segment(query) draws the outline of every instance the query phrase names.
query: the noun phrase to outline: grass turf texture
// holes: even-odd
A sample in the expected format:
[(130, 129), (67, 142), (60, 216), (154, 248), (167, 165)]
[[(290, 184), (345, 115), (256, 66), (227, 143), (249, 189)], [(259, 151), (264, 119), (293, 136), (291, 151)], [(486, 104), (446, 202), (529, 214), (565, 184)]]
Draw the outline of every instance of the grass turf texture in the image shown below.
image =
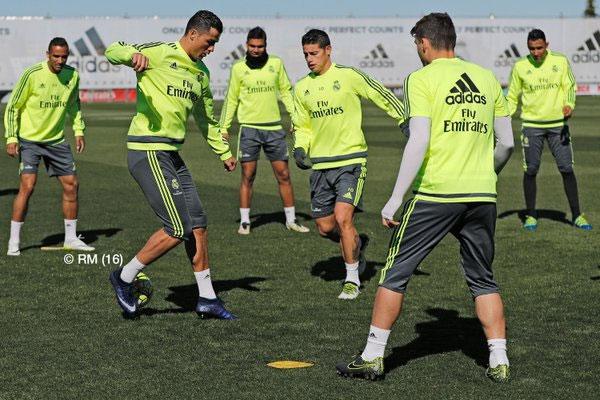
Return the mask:
[[(59, 184), (41, 173), (22, 232), (22, 256), (13, 259), (5, 256), (11, 206), (18, 186), (17, 162), (4, 155), (0, 159), (1, 252), (0, 339), (0, 398), (187, 398), (279, 398), (291, 394), (298, 398), (375, 398), (397, 393), (406, 398), (595, 398), (600, 352), (597, 311), (600, 282), (600, 198), (598, 194), (600, 145), (600, 98), (579, 98), (577, 112), (571, 123), (582, 208), (596, 228), (592, 233), (575, 230), (563, 217), (568, 208), (560, 177), (547, 146), (538, 180), (538, 206), (542, 210), (537, 233), (523, 231), (518, 214), (523, 208), (520, 146), (500, 177), (495, 272), (503, 290), (509, 330), (509, 350), (513, 379), (508, 385), (495, 385), (483, 376), (488, 353), (459, 265), (457, 242), (451, 236), (443, 241), (422, 264), (422, 270), (411, 282), (403, 313), (390, 338), (386, 359), (387, 379), (379, 383), (346, 380), (336, 377), (334, 366), (339, 360), (349, 360), (365, 343), (378, 274), (386, 256), (389, 232), (380, 225), (379, 213), (393, 187), (405, 139), (390, 119), (370, 105), (364, 107), (364, 127), (370, 149), (364, 204), (366, 211), (355, 218), (359, 230), (372, 238), (367, 255), (370, 276), (362, 295), (354, 302), (336, 300), (344, 274), (338, 246), (319, 237), (313, 222), (307, 221), (309, 210), (308, 173), (291, 166), (299, 219), (313, 230), (305, 235), (287, 232), (273, 174), (264, 158), (259, 163), (252, 208), (253, 228), (251, 236), (237, 236), (239, 172), (225, 174), (219, 160), (211, 153), (193, 124), (182, 154), (192, 172), (209, 218), (211, 270), (215, 288), (240, 321), (200, 320), (193, 311), (198, 290), (181, 245), (146, 270), (154, 285), (154, 298), (137, 321), (123, 321), (107, 277), (113, 266), (102, 266), (101, 256), (120, 254), (126, 263), (160, 225), (126, 168), (125, 134), (134, 108), (130, 105), (84, 105), (84, 116), (87, 123), (86, 152), (76, 157), (81, 184), (79, 230), (96, 249), (98, 263), (65, 265), (62, 252), (41, 252), (39, 246), (59, 243), (63, 233)], [(266, 367), (266, 363), (284, 359), (314, 362), (314, 368), (282, 371)]]

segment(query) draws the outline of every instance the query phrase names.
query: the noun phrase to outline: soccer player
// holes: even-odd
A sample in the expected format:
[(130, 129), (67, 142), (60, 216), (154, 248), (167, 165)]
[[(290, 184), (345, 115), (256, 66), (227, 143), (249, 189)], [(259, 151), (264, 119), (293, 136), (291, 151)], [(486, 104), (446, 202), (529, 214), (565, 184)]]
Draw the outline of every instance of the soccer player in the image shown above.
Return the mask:
[(106, 57), (111, 63), (130, 66), (137, 72), (137, 112), (130, 125), (127, 141), (129, 171), (138, 184), (163, 226), (150, 237), (145, 245), (128, 264), (110, 273), (110, 280), (116, 293), (118, 303), (127, 317), (136, 316), (137, 302), (132, 292), (134, 279), (141, 270), (183, 241), (196, 278), (199, 294), (196, 310), (200, 316), (224, 319), (235, 319), (216, 295), (211, 282), (208, 258), (207, 219), (191, 175), (178, 152), (185, 139), (187, 118), (191, 112), (213, 152), (222, 160), (227, 171), (233, 171), (237, 163), (219, 132), (219, 126), (213, 115), (213, 100), (209, 85), (209, 72), (202, 60), (213, 51), (223, 29), (222, 21), (210, 11), (200, 10), (189, 19), (183, 37), (177, 42), (156, 42), (138, 45), (131, 45), (120, 42), (111, 44), (106, 51)]
[(326, 32), (312, 28), (302, 38), (303, 54), (311, 72), (297, 83), (294, 92), (295, 111), (293, 115), (293, 124), (296, 129), (294, 155), (298, 167), (304, 169), (313, 168), (310, 180), (312, 213), (321, 236), (339, 242), (346, 269), (346, 276), (339, 299), (355, 299), (360, 293), (359, 272), (367, 265), (363, 255), (367, 240), (361, 240), (353, 223), (354, 211), (362, 209), (362, 198), (367, 169), (367, 144), (361, 128), (362, 121), (361, 98), (368, 99), (400, 123), (404, 121), (402, 103), (383, 85), (357, 69), (336, 64), (331, 61), (332, 46)]
[(530, 54), (516, 62), (510, 75), (507, 99), (511, 115), (515, 113), (520, 97), (522, 104), (521, 118), (522, 122), (522, 133), (521, 137), (524, 159), (523, 187), (527, 212), (524, 224), (526, 230), (535, 231), (538, 225), (536, 207), (536, 176), (539, 169), (544, 142), (547, 141), (562, 177), (565, 192), (571, 209), (573, 226), (585, 230), (591, 230), (592, 226), (580, 211), (577, 183), (573, 168), (573, 156), (569, 128), (566, 122), (572, 115), (575, 105), (576, 83), (568, 59), (562, 54), (549, 50), (544, 32), (537, 28), (528, 33), (527, 44)]
[(237, 109), (237, 117), (240, 124), (238, 155), (242, 169), (242, 178), (240, 188), (240, 221), (239, 234), (246, 235), (250, 234), (250, 210), (253, 184), (255, 177), (261, 146), (270, 162), (279, 186), (279, 191), (283, 204), (287, 229), (297, 232), (306, 233), (309, 229), (297, 223), (295, 213), (293, 189), (288, 168), (288, 147), (285, 139), (286, 133), (282, 128), (277, 96), (279, 95), (288, 113), (292, 113), (294, 108), (290, 82), (281, 59), (266, 52), (266, 33), (261, 27), (255, 27), (248, 32), (246, 45), (247, 51), (245, 59), (237, 61), (232, 67), (227, 91), (220, 119), (221, 132), (225, 138), (229, 139), (228, 131)]
[[(400, 314), (408, 281), (422, 260), (449, 232), (460, 241), (461, 264), (475, 304), (475, 309), (488, 341), (490, 352), (488, 376), (497, 382), (509, 379), (509, 364), (506, 354), (505, 323), (502, 301), (491, 268), (494, 252), (494, 235), (496, 216), (496, 185), (497, 175), (510, 157), (514, 144), (508, 108), (501, 87), (492, 72), (455, 57), (456, 32), (452, 21), (447, 13), (432, 13), (420, 19), (411, 30), (423, 68), (409, 75), (404, 82), (404, 103), (409, 122), (410, 136), (403, 155), (397, 180), (391, 197), (381, 212), (383, 225), (394, 228), (386, 263), (382, 270), (374, 305), (370, 330), (364, 351), (351, 362), (336, 365), (338, 373), (345, 376), (377, 379), (384, 375), (383, 355), (392, 326)], [(394, 217), (412, 180), (415, 197), (406, 202), (398, 223)]]
[(6, 150), (10, 157), (19, 157), (20, 187), (13, 204), (10, 233), (7, 256), (20, 256), (20, 233), (28, 208), (28, 202), (35, 188), (40, 161), (43, 160), (50, 177), (56, 176), (63, 188), (62, 201), (65, 234), (64, 249), (71, 250), (94, 251), (93, 247), (89, 246), (79, 239), (76, 233), (78, 206), (78, 182), (74, 160), (69, 143), (65, 141), (64, 130), (67, 113), (72, 120), (77, 153), (83, 152), (85, 147), (84, 132), (85, 126), (80, 109), (79, 92), (79, 76), (76, 70), (66, 64), (69, 54), (69, 46), (64, 38), (56, 37), (49, 42), (47, 53), (47, 59), (28, 68), (23, 73), (13, 91), (4, 115)]

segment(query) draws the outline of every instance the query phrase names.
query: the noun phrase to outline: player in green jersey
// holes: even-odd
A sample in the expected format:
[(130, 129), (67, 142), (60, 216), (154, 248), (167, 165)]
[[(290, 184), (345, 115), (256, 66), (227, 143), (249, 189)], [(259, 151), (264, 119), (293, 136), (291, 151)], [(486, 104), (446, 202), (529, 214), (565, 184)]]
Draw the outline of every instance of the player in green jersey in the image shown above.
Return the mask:
[(77, 153), (83, 152), (85, 147), (84, 135), (85, 125), (81, 116), (79, 96), (79, 76), (76, 70), (66, 64), (69, 54), (69, 46), (64, 38), (56, 37), (50, 41), (47, 52), (47, 59), (26, 69), (15, 86), (5, 112), (4, 120), (7, 154), (12, 157), (19, 157), (20, 187), (13, 204), (10, 234), (7, 256), (20, 256), (20, 231), (25, 219), (29, 200), (36, 184), (39, 164), (42, 159), (50, 176), (56, 176), (63, 188), (62, 201), (65, 231), (64, 248), (71, 250), (94, 251), (93, 247), (89, 246), (79, 239), (76, 233), (78, 206), (78, 183), (73, 156), (69, 144), (65, 141), (64, 130), (67, 114), (72, 118)]
[(575, 107), (576, 83), (567, 57), (549, 49), (544, 32), (536, 28), (528, 33), (527, 42), (530, 54), (516, 62), (511, 72), (507, 98), (511, 115), (516, 112), (518, 103), (521, 97), (522, 140), (524, 173), (523, 184), (527, 213), (523, 227), (531, 232), (537, 229), (536, 194), (536, 176), (539, 169), (544, 143), (547, 140), (562, 177), (565, 192), (571, 209), (573, 226), (585, 230), (591, 230), (592, 226), (580, 211), (577, 183), (573, 168), (573, 159), (571, 139), (567, 120), (571, 117)]
[[(491, 268), (494, 252), (494, 235), (496, 216), (496, 185), (497, 175), (510, 157), (514, 144), (509, 113), (501, 87), (491, 71), (455, 57), (456, 32), (448, 14), (434, 13), (421, 18), (411, 30), (423, 68), (410, 74), (404, 82), (404, 103), (409, 122), (410, 137), (405, 148), (393, 193), (382, 211), (382, 223), (393, 230), (386, 263), (382, 270), (373, 310), (370, 330), (364, 351), (349, 363), (339, 363), (336, 368), (339, 374), (351, 377), (381, 378), (384, 373), (383, 356), (391, 328), (400, 314), (407, 285), (414, 271), (431, 250), (450, 232), (460, 241), (461, 265), (474, 301), (476, 313), (483, 327), (490, 351), (488, 376), (497, 382), (509, 379), (509, 363), (506, 354), (506, 338), (503, 305)], [(413, 198), (406, 202), (400, 220), (394, 218), (413, 179)]]
[(133, 294), (133, 280), (144, 267), (156, 260), (183, 241), (196, 278), (199, 294), (196, 310), (200, 316), (224, 319), (236, 319), (225, 308), (215, 293), (211, 282), (208, 256), (207, 219), (191, 175), (178, 152), (185, 139), (187, 118), (192, 114), (213, 152), (219, 156), (227, 171), (233, 171), (237, 161), (232, 155), (227, 144), (221, 137), (218, 124), (213, 115), (213, 100), (209, 85), (209, 71), (201, 60), (213, 51), (223, 29), (221, 20), (210, 11), (201, 10), (189, 19), (183, 36), (178, 42), (168, 43), (157, 42), (138, 45), (129, 45), (122, 42), (114, 43), (106, 49), (106, 58), (113, 64), (128, 65), (137, 72), (137, 95), (136, 114), (131, 122), (127, 139), (129, 171), (140, 187), (163, 226), (150, 237), (145, 245), (128, 264), (110, 273), (110, 279), (117, 297), (117, 301), (127, 317), (135, 316), (137, 312), (137, 300)]
[(346, 269), (346, 276), (339, 299), (355, 299), (360, 293), (359, 271), (363, 270), (366, 264), (363, 253), (368, 239), (359, 237), (353, 221), (355, 210), (362, 208), (362, 198), (367, 169), (367, 144), (361, 127), (362, 123), (361, 98), (368, 99), (401, 124), (404, 120), (404, 110), (401, 102), (383, 85), (357, 69), (335, 64), (331, 59), (332, 49), (328, 35), (320, 30), (312, 29), (302, 37), (303, 55), (311, 72), (297, 83), (294, 92), (295, 110), (293, 116), (293, 123), (296, 130), (294, 156), (299, 167), (305, 169), (311, 168), (306, 158), (309, 157), (313, 171), (310, 178), (311, 194), (311, 209), (321, 236), (339, 241)]
[(238, 139), (238, 155), (242, 168), (242, 178), (240, 188), (240, 226), (237, 233), (245, 235), (250, 234), (250, 208), (257, 163), (262, 148), (270, 162), (279, 186), (279, 192), (283, 203), (287, 229), (297, 232), (306, 233), (309, 229), (297, 223), (295, 213), (293, 189), (288, 166), (288, 150), (285, 132), (282, 127), (278, 101), (279, 96), (288, 113), (292, 113), (294, 108), (290, 82), (281, 59), (267, 52), (266, 32), (261, 28), (257, 26), (248, 32), (246, 45), (247, 49), (246, 57), (232, 65), (227, 92), (220, 118), (221, 134), (229, 140), (228, 130), (236, 112), (240, 128)]

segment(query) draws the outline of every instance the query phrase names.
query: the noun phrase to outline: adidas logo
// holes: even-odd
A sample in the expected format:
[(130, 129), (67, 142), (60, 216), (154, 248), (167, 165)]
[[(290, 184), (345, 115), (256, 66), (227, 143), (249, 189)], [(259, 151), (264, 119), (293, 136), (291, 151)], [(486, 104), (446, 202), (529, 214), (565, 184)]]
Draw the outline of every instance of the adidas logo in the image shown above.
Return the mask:
[(175, 69), (177, 69), (177, 65), (176, 62), (172, 62), (174, 63), (170, 64), (170, 68)]
[[(91, 28), (84, 32), (86, 36), (96, 53), (96, 55), (104, 55), (106, 48), (95, 27), (91, 27)], [(81, 57), (91, 56), (93, 55), (91, 51), (83, 37), (74, 42), (74, 46), (77, 51)], [(70, 49), (70, 54), (73, 55), (74, 54)]]
[(480, 94), (479, 90), (475, 84), (466, 73), (462, 73), (460, 79), (456, 81), (455, 86), (450, 90), (450, 94), (446, 98), (446, 104), (450, 105), (467, 103), (486, 104), (486, 96)]
[(574, 63), (600, 63), (600, 30), (596, 30), (591, 37), (585, 40), (583, 45), (577, 48), (577, 53), (573, 54), (571, 58)]
[(123, 66), (114, 66), (109, 63), (104, 56), (106, 47), (96, 28), (92, 27), (85, 31), (85, 35), (75, 41), (69, 50), (69, 55), (74, 57), (68, 61), (68, 65), (75, 69), (81, 73), (112, 73), (119, 72)]
[(223, 69), (229, 69), (235, 61), (236, 61), (245, 57), (246, 53), (246, 51), (243, 45), (241, 44), (240, 44), (224, 58), (223, 62), (221, 62), (220, 67)]
[(503, 53), (498, 56), (495, 62), (495, 67), (503, 67), (512, 66), (516, 60), (521, 57), (521, 55), (518, 49), (513, 42), (507, 49), (505, 49)]
[(343, 195), (343, 199), (344, 198), (352, 200), (353, 196), (352, 197), (352, 193), (348, 192), (347, 193)]
[(390, 68), (395, 66), (394, 61), (390, 59), (382, 44), (378, 43), (359, 63), (360, 68)]

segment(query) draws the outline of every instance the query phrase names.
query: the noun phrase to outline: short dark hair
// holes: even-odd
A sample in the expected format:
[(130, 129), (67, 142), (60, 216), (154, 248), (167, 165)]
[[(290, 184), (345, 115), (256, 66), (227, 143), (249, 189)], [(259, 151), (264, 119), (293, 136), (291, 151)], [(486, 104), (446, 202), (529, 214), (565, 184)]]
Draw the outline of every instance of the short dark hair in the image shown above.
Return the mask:
[(216, 29), (219, 33), (223, 33), (223, 26), (222, 22), (218, 16), (212, 12), (207, 10), (200, 10), (193, 15), (189, 20), (186, 26), (185, 33), (186, 34), (193, 29), (199, 32), (204, 32), (208, 31), (212, 28)]
[(534, 29), (529, 32), (527, 37), (527, 41), (533, 41), (541, 39), (545, 42), (546, 42), (546, 38), (545, 34), (542, 30), (538, 29)]
[(252, 39), (260, 39), (265, 40), (266, 43), (267, 37), (266, 32), (260, 27), (258, 27), (258, 26), (253, 28), (248, 32), (247, 37), (247, 41), (251, 40)]
[(50, 52), (52, 48), (52, 47), (56, 46), (69, 48), (69, 46), (66, 40), (62, 37), (54, 37), (49, 43), (48, 48), (48, 52)]
[(309, 44), (318, 44), (320, 48), (324, 48), (331, 45), (330, 39), (327, 33), (321, 30), (317, 29), (311, 29), (302, 36), (302, 42), (301, 40), (302, 45)]
[(410, 33), (415, 38), (420, 39), (427, 38), (435, 49), (442, 50), (454, 50), (456, 43), (456, 33), (454, 25), (450, 16), (446, 13), (430, 13), (419, 20), (411, 30)]

